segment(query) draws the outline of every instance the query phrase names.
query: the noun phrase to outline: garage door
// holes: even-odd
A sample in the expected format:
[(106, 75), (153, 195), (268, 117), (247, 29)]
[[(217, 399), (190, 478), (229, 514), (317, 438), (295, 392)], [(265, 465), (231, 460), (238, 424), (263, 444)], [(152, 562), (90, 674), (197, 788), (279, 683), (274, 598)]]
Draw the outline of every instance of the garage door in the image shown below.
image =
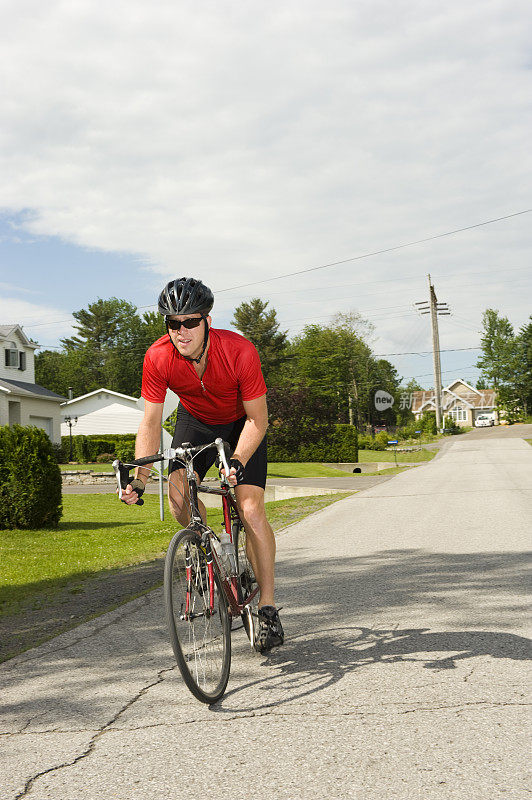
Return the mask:
[(42, 429), (46, 432), (50, 439), (52, 439), (53, 426), (53, 422), (52, 418), (43, 417), (30, 415), (29, 420), (29, 424), (37, 427)]

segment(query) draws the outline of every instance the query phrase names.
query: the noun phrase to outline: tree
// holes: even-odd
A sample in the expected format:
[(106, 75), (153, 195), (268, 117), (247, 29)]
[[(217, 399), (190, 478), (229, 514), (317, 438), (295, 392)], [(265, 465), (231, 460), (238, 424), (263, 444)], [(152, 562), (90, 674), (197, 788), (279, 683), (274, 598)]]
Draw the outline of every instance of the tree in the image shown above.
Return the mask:
[(516, 389), (525, 415), (531, 414), (532, 406), (532, 315), (528, 324), (522, 326), (516, 339), (517, 346), (516, 353)]
[(280, 387), (271, 389), (268, 393), (268, 409), (271, 426), (268, 435), (271, 443), (281, 455), (283, 459), (290, 453), (297, 453), (302, 446), (309, 446), (326, 442), (331, 435), (332, 426), (330, 422), (332, 409), (319, 397), (307, 388)]
[(74, 351), (70, 352), (60, 351), (44, 350), (36, 354), (35, 361), (35, 380), (37, 384), (41, 385), (67, 398), (69, 388), (73, 389), (74, 396), (80, 396), (99, 387), (92, 379), (91, 372), (90, 355), (85, 351)]
[(136, 307), (127, 301), (112, 297), (107, 300), (98, 299), (96, 302), (89, 304), (87, 309), (82, 309), (71, 314), (79, 323), (73, 327), (77, 330), (78, 335), (70, 338), (63, 339), (62, 344), (68, 349), (82, 349), (89, 346), (96, 352), (101, 352), (108, 348), (115, 348), (119, 345), (129, 341), (131, 336), (131, 323), (134, 319), (139, 320)]
[(268, 386), (273, 383), (278, 384), (279, 370), (286, 361), (288, 345), (286, 332), (280, 331), (275, 309), (267, 310), (268, 302), (256, 297), (247, 302), (242, 302), (235, 310), (232, 324), (248, 339), (254, 344), (258, 351), (261, 360), (263, 375)]
[(360, 429), (370, 420), (370, 407), (376, 378), (375, 371), (375, 362), (368, 344), (364, 341), (359, 333), (360, 328), (358, 315), (340, 315), (332, 326), (308, 325), (292, 344), (293, 367), (292, 372), (295, 382), (309, 387), (329, 405), (334, 404), (336, 411), (336, 422), (356, 421)]
[(481, 369), (481, 377), (493, 386), (497, 394), (498, 407), (505, 411), (507, 420), (511, 422), (519, 421), (526, 409), (527, 359), (525, 352), (528, 348), (526, 330), (517, 337), (508, 318), (500, 316), (497, 310), (487, 309), (483, 315), (484, 334), (481, 339), (481, 353), (476, 366)]
[(515, 338), (512, 325), (506, 317), (500, 317), (498, 310), (488, 309), (484, 312), (482, 319), (484, 331), (481, 341), (481, 354), (476, 365), (481, 371), (481, 377), (487, 381), (497, 391), (503, 386), (511, 382), (515, 369)]
[(75, 327), (78, 335), (61, 340), (65, 350), (58, 352), (45, 350), (36, 356), (36, 382), (66, 397), (69, 387), (73, 388), (75, 397), (87, 393), (103, 386), (117, 392), (135, 396), (140, 393), (144, 355), (149, 346), (165, 333), (163, 317), (155, 312), (147, 312), (140, 317), (135, 306), (127, 301), (112, 297), (108, 300), (99, 300), (72, 314), (78, 323)]
[(411, 378), (405, 385), (398, 388), (399, 402), (395, 404), (396, 418), (397, 424), (403, 426), (414, 421), (414, 413), (412, 409), (413, 405), (413, 394), (417, 391), (423, 391), (423, 387), (418, 382), (415, 378)]

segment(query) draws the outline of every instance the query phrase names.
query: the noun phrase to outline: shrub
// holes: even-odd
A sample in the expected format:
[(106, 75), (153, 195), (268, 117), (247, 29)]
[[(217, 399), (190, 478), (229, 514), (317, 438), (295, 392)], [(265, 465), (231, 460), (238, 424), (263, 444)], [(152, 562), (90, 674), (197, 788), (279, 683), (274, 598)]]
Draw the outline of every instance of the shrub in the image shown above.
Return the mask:
[(45, 432), (38, 428), (15, 425), (0, 427), (0, 528), (17, 529), (31, 529), (57, 526), (62, 515), (61, 474), (51, 442)]
[(337, 451), (336, 462), (357, 462), (358, 458), (359, 440), (357, 428), (353, 425), (343, 424), (338, 424), (334, 427), (336, 428), (335, 436), (337, 444)]
[(119, 442), (116, 446), (116, 457), (120, 460), (124, 462), (129, 462), (135, 458), (135, 441), (129, 442)]
[(425, 433), (431, 435), (437, 435), (437, 430), (436, 417), (435, 412), (431, 411), (425, 411), (420, 420), (420, 429)]
[(451, 417), (444, 417), (444, 429), (448, 434), (455, 435), (465, 432), (463, 428), (457, 424), (455, 420)]
[[(110, 434), (106, 435), (92, 435), (90, 436), (78, 435), (72, 437), (73, 452), (73, 456), (72, 460), (78, 463), (85, 463), (97, 461), (98, 456), (115, 452), (118, 444), (125, 442), (134, 444), (136, 438), (135, 434)], [(62, 436), (62, 447), (65, 454), (65, 460), (68, 460), (70, 447), (69, 436)]]
[(114, 454), (108, 453), (101, 453), (103, 454), (99, 454), (96, 458), (96, 463), (109, 463), (115, 460), (116, 456)]
[(67, 462), (68, 458), (68, 452), (65, 452), (65, 449), (62, 444), (52, 443), (52, 448), (58, 464), (62, 464)]
[(367, 434), (363, 434), (358, 436), (358, 445), (359, 449), (369, 450), (373, 449), (373, 437)]
[(310, 441), (303, 441), (297, 446), (288, 446), (285, 436), (285, 432), (272, 425), (268, 432), (268, 461), (273, 462), (353, 462), (358, 460), (358, 439), (356, 427), (342, 424), (338, 424), (333, 427), (329, 426), (321, 431), (321, 436), (318, 441), (312, 441), (313, 436), (309, 436)]

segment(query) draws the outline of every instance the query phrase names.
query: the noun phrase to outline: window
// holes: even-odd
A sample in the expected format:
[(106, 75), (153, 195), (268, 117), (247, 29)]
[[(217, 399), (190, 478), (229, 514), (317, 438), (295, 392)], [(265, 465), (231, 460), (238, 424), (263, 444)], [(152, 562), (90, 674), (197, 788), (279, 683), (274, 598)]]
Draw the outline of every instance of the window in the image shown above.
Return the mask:
[(9, 342), (9, 348), (5, 348), (5, 366), (19, 368), (19, 355), (16, 344), (15, 342)]
[(19, 362), (18, 369), (22, 371), (26, 370), (26, 354), (24, 351), (20, 351), (19, 354)]
[(448, 413), (456, 422), (463, 421), (467, 421), (467, 410), (462, 406), (456, 406)]

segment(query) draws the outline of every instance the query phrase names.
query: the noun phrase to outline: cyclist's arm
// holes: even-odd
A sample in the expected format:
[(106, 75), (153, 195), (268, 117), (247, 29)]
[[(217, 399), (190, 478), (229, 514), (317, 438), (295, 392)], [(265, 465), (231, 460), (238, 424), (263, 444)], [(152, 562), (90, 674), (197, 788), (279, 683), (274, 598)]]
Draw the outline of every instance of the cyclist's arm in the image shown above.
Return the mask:
[(245, 466), (262, 441), (266, 432), (268, 425), (268, 414), (266, 398), (266, 393), (262, 396), (250, 401), (243, 401), (243, 403), (247, 418), (236, 446), (233, 458), (238, 460)]
[[(160, 447), (161, 435), (161, 430), (163, 407), (163, 403), (153, 403), (145, 400), (145, 407), (144, 416), (139, 426), (136, 439), (135, 454), (135, 458), (140, 458), (158, 452)], [(138, 467), (135, 471), (135, 477), (137, 477), (145, 483), (150, 474), (150, 467)]]
[[(139, 427), (136, 439), (135, 456), (137, 458), (150, 455), (159, 451), (160, 446), (161, 428), (163, 407), (163, 403), (151, 403), (145, 399), (145, 411)], [(132, 491), (130, 484), (123, 492), (123, 499), (126, 504), (132, 504), (136, 503), (138, 496), (136, 492)], [(145, 484), (150, 473), (149, 467), (138, 467), (135, 471), (135, 476)]]

